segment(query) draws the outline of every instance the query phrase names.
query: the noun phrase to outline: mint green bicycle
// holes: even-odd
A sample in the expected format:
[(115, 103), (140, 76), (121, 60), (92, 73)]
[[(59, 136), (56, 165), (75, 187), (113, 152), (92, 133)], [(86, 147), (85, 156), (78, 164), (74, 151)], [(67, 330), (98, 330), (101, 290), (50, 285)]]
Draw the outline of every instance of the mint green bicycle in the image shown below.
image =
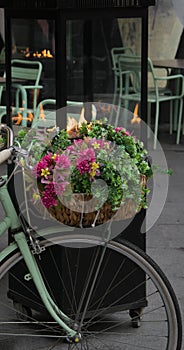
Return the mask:
[[(52, 226), (38, 230), (32, 227), (16, 209), (8, 193), (7, 184), (9, 179), (2, 175), (0, 182), (0, 199), (4, 212), (0, 225), (0, 236), (9, 229), (11, 236), (11, 243), (0, 252), (0, 349), (42, 349), (123, 350), (145, 349), (174, 350), (181, 349), (182, 322), (178, 303), (172, 287), (163, 273), (151, 258), (134, 245), (122, 239), (108, 240), (108, 233), (109, 227), (107, 227), (107, 239), (82, 234), (80, 230), (76, 231), (61, 225), (56, 227)], [(19, 157), (26, 159), (28, 155), (24, 150), (13, 147), (13, 135), (10, 128), (2, 125), (1, 129), (8, 131), (8, 147), (0, 153), (0, 164), (8, 160), (12, 162)], [(12, 298), (12, 279), (18, 287), (16, 297)], [(29, 297), (25, 301), (25, 291)]]

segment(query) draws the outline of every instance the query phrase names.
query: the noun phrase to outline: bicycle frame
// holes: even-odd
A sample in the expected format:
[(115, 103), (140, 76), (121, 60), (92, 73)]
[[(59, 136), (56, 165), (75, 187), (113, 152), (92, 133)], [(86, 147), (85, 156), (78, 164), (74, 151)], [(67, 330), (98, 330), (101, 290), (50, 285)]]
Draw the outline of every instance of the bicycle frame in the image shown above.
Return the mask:
[(14, 207), (8, 191), (6, 183), (0, 188), (0, 200), (2, 204), (4, 211), (5, 215), (2, 220), (0, 224), (0, 237), (5, 233), (7, 229), (11, 229), (13, 232), (18, 231), (13, 234), (14, 240), (12, 243), (0, 252), (0, 263), (19, 247), (20, 251), (28, 268), (30, 274), (32, 278), (40, 296), (46, 308), (55, 321), (65, 330), (68, 336), (73, 338), (78, 337), (77, 332), (71, 328), (66, 324), (72, 322), (70, 318), (61, 311), (54, 302), (49, 294), (47, 290), (44, 282), (37, 265), (36, 260), (33, 254), (30, 250), (26, 236), (21, 227), (19, 219)]
[[(104, 250), (99, 263), (98, 268), (94, 276), (94, 280), (89, 292), (80, 324), (78, 325), (59, 309), (53, 300), (48, 291), (37, 264), (35, 256), (36, 254), (40, 254), (42, 250), (36, 237), (31, 233), (35, 231), (33, 229), (32, 231), (28, 207), (26, 204), (26, 211), (28, 219), (28, 225), (24, 223), (24, 219), (21, 220), (22, 217), (20, 212), (20, 218), (16, 211), (12, 200), (8, 191), (7, 184), (11, 177), (16, 171), (17, 167), (15, 167), (12, 174), (8, 179), (4, 175), (4, 183), (1, 183), (0, 190), (0, 201), (3, 207), (5, 215), (0, 224), (0, 238), (9, 228), (13, 237), (13, 241), (0, 253), (0, 264), (2, 264), (11, 258), (12, 254), (19, 250), (29, 271), (29, 279), (32, 278), (41, 299), (47, 310), (60, 327), (66, 332), (66, 335), (72, 342), (77, 343), (80, 338), (80, 330), (91, 296), (106, 249), (106, 239), (103, 243)], [(44, 229), (44, 233), (42, 230), (38, 230), (37, 235), (44, 237), (51, 233), (61, 232), (61, 227), (57, 227), (55, 231), (55, 227)], [(27, 204), (26, 185), (23, 177), (23, 186), (25, 200)], [(64, 231), (73, 231), (73, 228), (65, 228)], [(10, 136), (11, 138), (11, 132), (10, 128), (7, 128)], [(78, 313), (79, 313), (83, 300), (82, 298)], [(0, 277), (2, 277), (1, 266), (0, 268)], [(23, 176), (24, 175), (24, 168), (22, 165)], [(108, 237), (110, 237), (110, 230), (108, 233)], [(9, 147), (12, 143), (12, 140), (9, 144)], [(92, 270), (92, 272), (95, 265), (95, 262)], [(37, 247), (37, 242), (38, 244), (38, 250)]]

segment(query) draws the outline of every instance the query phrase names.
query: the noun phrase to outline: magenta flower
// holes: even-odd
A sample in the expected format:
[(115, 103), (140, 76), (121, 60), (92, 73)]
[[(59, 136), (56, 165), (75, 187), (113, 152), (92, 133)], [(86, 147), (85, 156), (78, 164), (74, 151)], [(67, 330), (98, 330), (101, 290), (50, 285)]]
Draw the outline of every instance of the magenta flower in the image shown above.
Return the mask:
[(91, 163), (90, 165), (89, 161), (85, 160), (80, 161), (82, 162), (77, 161), (77, 169), (79, 170), (80, 174), (89, 173), (90, 173), (91, 169)]
[(122, 132), (124, 135), (129, 136), (131, 135), (130, 132), (125, 129), (126, 128), (120, 127), (116, 127), (114, 130), (117, 132)]
[(80, 174), (89, 173), (90, 173), (91, 169), (91, 163), (95, 162), (96, 161), (96, 157), (95, 154), (94, 149), (90, 148), (87, 148), (83, 150), (78, 151), (79, 155), (79, 156), (77, 160), (76, 159), (76, 164), (78, 171), (79, 169)]
[(114, 130), (117, 132), (123, 131), (123, 127), (116, 127)]
[(52, 155), (53, 154), (48, 154), (44, 156), (41, 160), (41, 161), (36, 164), (33, 169), (33, 173), (36, 177), (40, 177), (42, 172), (42, 169), (44, 169), (48, 168), (49, 171), (52, 167), (52, 161), (53, 161), (51, 157)]
[(56, 206), (57, 204), (56, 193), (55, 188), (53, 183), (50, 183), (45, 186), (45, 189), (42, 194), (42, 201), (43, 205), (47, 208), (49, 208), (53, 206)]

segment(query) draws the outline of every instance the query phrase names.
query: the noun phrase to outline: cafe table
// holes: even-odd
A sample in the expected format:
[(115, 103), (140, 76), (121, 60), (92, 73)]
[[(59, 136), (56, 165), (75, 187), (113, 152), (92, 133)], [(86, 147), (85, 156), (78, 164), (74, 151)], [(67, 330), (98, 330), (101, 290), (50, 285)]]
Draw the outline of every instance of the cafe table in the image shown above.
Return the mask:
[[(184, 71), (184, 59), (180, 59), (174, 58), (172, 59), (163, 59), (155, 60), (153, 59), (152, 61), (155, 68), (163, 68), (169, 70), (174, 70), (175, 74), (182, 74), (182, 71)], [(174, 124), (173, 128), (175, 132), (177, 129), (177, 125), (178, 119), (177, 121), (178, 111), (178, 101), (175, 102), (174, 115)], [(175, 87), (176, 91), (176, 93), (179, 93), (179, 87), (178, 83)]]
[(181, 70), (184, 70), (184, 59), (161, 59), (159, 60), (152, 60), (154, 67), (160, 68), (173, 69), (177, 71), (177, 73), (181, 73)]

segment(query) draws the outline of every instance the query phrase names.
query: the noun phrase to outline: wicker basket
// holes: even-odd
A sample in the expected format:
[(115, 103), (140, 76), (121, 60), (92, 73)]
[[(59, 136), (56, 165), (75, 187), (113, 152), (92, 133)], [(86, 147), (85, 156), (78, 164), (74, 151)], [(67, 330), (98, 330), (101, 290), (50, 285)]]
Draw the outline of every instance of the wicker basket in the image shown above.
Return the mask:
[[(116, 211), (112, 210), (112, 206), (108, 203), (104, 203), (102, 207), (98, 210), (90, 212), (90, 202), (91, 196), (84, 194), (86, 195), (79, 194), (75, 194), (74, 197), (72, 205), (73, 210), (72, 210), (65, 206), (63, 204), (60, 209), (53, 207), (48, 210), (52, 217), (53, 217), (60, 222), (68, 226), (79, 227), (91, 227), (103, 224), (113, 218), (115, 220), (124, 220), (130, 218), (136, 214), (136, 208), (135, 204), (132, 199), (126, 200), (124, 204)], [(81, 203), (85, 203), (84, 204), (83, 210)], [(77, 210), (74, 210), (76, 204)]]
[[(68, 226), (77, 227), (92, 227), (100, 225), (112, 219), (116, 221), (124, 220), (132, 218), (135, 214), (139, 211), (135, 202), (131, 199), (126, 199), (123, 205), (121, 205), (119, 209), (115, 211), (110, 204), (106, 202), (101, 206), (99, 210), (94, 210), (95, 204), (99, 205), (98, 202), (94, 200), (91, 201), (92, 197), (91, 195), (77, 193), (72, 195), (72, 199), (66, 206), (61, 202), (59, 207), (52, 207), (47, 209), (39, 204), (36, 204), (36, 207), (39, 212), (43, 214), (43, 210), (46, 211), (50, 218), (55, 219), (60, 222)], [(146, 187), (146, 177), (141, 175), (141, 185)]]

